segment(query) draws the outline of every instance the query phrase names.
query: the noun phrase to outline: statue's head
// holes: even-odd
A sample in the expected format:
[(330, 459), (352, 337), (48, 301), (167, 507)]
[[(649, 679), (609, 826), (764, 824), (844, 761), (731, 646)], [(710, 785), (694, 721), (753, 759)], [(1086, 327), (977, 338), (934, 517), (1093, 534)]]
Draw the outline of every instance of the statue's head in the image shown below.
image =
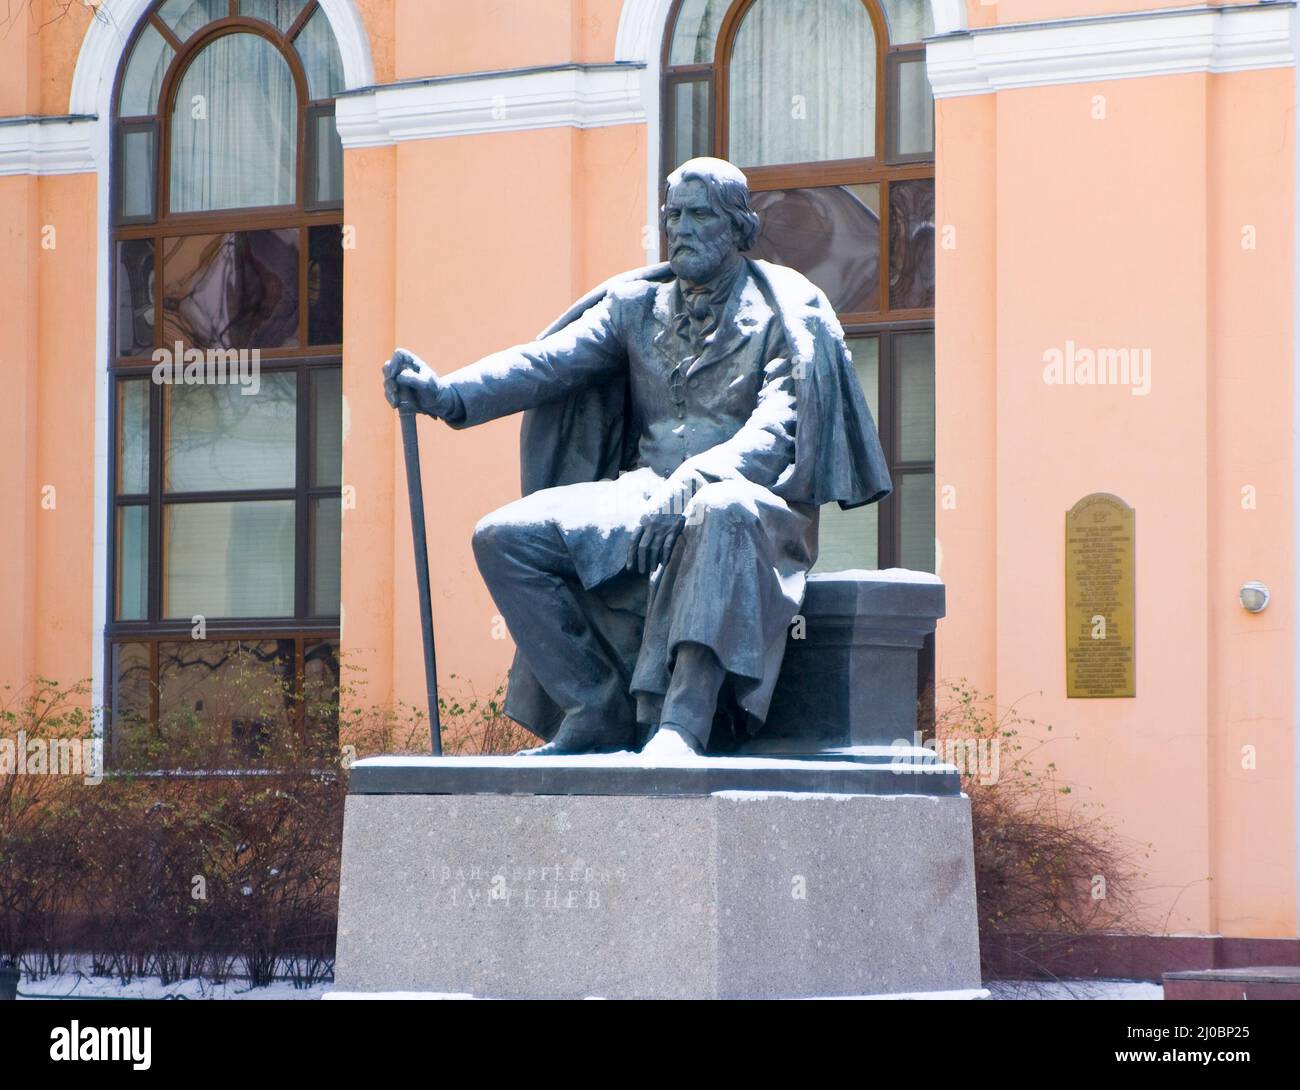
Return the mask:
[(747, 179), (739, 169), (725, 160), (700, 156), (685, 162), (668, 176), (666, 200), (661, 212), (661, 224), (667, 236), (670, 265), (677, 276), (696, 282), (708, 280), (719, 271), (730, 258), (754, 245), (758, 230), (758, 217), (750, 205)]

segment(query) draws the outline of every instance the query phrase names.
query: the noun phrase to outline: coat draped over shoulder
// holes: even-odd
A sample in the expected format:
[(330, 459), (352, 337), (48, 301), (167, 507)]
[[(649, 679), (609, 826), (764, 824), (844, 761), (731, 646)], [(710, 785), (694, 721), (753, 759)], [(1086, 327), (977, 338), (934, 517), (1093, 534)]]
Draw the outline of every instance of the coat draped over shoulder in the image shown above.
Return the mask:
[[(797, 421), (795, 460), (772, 489), (784, 500), (815, 505), (837, 502), (845, 509), (883, 500), (892, 488), (884, 454), (840, 326), (824, 294), (797, 271), (760, 260), (750, 260), (749, 267), (783, 325), (794, 359)], [(612, 478), (633, 465), (636, 443), (627, 381), (620, 378), (573, 393), (525, 411), (521, 431), (521, 483), (523, 494), (558, 485)], [(630, 280), (666, 281), (674, 276), (666, 263), (623, 273), (582, 298), (538, 337), (560, 331), (602, 300), (617, 283)]]

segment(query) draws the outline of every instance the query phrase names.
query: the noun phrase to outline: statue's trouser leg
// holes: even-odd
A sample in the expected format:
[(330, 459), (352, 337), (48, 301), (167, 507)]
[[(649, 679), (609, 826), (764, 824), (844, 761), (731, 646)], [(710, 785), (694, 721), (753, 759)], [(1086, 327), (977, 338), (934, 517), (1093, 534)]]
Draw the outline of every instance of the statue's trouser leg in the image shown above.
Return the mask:
[(625, 672), (598, 635), (577, 598), (577, 572), (557, 525), (549, 522), (523, 523), (484, 521), (474, 533), (473, 545), (478, 567), (521, 654), (545, 692), (566, 715), (560, 730), (570, 737), (607, 738), (612, 745), (630, 745), (634, 729), (634, 705), (627, 689)]
[(712, 650), (701, 644), (688, 642), (678, 646), (668, 688), (660, 718), (660, 727), (672, 725), (693, 735), (703, 749), (707, 745), (720, 689), (727, 672)]
[[(658, 693), (666, 700), (676, 677), (682, 694), (698, 693), (697, 707), (718, 690), (686, 682), (690, 671), (678, 677), (673, 658), (688, 644), (707, 646), (732, 679), (736, 700), (747, 715), (745, 725), (763, 720), (783, 655), (789, 622), (798, 611), (804, 588), (799, 569), (811, 567), (816, 547), (816, 508), (789, 505), (758, 485), (742, 480), (708, 483), (695, 494), (681, 537), (670, 558), (651, 585), (641, 646), (631, 684), (645, 715)], [(759, 703), (744, 701), (754, 691), (763, 694)], [(662, 724), (670, 714), (662, 709), (655, 721)]]

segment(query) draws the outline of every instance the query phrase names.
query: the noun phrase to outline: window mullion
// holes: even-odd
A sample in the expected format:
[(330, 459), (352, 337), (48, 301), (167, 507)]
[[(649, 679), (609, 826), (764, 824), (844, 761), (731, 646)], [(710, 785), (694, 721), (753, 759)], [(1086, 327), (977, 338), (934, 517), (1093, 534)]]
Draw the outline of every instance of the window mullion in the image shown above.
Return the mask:
[(164, 437), (163, 385), (151, 381), (150, 417), (149, 512), (148, 549), (148, 598), (147, 615), (151, 624), (157, 624), (161, 616), (162, 575), (165, 559), (163, 555), (162, 498)]
[(294, 42), (300, 32), (315, 12), (318, 5), (313, 1), (305, 6), (285, 33), (284, 37), (287, 42)]
[[(298, 292), (298, 342), (300, 352), (306, 352), (309, 347), (308, 338), (309, 334), (308, 317), (310, 306), (308, 291), (308, 267), (310, 260), (310, 232), (308, 227), (302, 225), (299, 229)], [(301, 158), (306, 159), (305, 154)]]
[[(879, 393), (880, 420), (876, 422), (887, 465), (892, 469), (895, 462), (897, 411), (895, 393), (893, 335), (883, 330), (880, 334), (878, 361), (880, 386)], [(896, 566), (898, 553), (894, 513), (897, 506), (896, 485), (895, 491), (880, 504), (878, 551), (878, 566), (883, 568)], [(888, 279), (882, 270), (882, 281)]]
[(178, 55), (183, 51), (183, 44), (177, 37), (168, 25), (158, 15), (156, 11), (149, 16), (148, 23), (159, 32)]
[(879, 281), (880, 299), (879, 312), (883, 316), (890, 311), (891, 290), (890, 240), (892, 220), (892, 186), (889, 178), (883, 178), (880, 184), (881, 188), (879, 226)]
[[(121, 566), (119, 525), (121, 519), (119, 498), (120, 462), (121, 396), (120, 380), (110, 374), (109, 421), (108, 433), (110, 445), (109, 453), (110, 493), (112, 500), (109, 507), (109, 528), (106, 551), (108, 600), (106, 619), (110, 624), (116, 620), (121, 610), (120, 593), (120, 574)], [(148, 533), (146, 529), (146, 548), (148, 543)], [(146, 584), (146, 613), (148, 608)]]
[(307, 615), (308, 590), (309, 520), (309, 502), (307, 494), (311, 478), (311, 394), (308, 368), (301, 364), (297, 370), (296, 444), (297, 450), (295, 469), (296, 482), (295, 513), (295, 602), (294, 615), (300, 620)]

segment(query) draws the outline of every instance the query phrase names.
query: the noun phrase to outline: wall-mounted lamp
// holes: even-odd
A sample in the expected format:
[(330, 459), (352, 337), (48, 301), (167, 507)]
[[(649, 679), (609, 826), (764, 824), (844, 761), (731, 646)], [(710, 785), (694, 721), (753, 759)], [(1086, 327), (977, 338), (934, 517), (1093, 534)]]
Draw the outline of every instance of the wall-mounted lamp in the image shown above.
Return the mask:
[(1250, 581), (1242, 585), (1239, 594), (1241, 604), (1249, 613), (1258, 613), (1265, 609), (1270, 599), (1270, 592), (1264, 583), (1257, 581)]

